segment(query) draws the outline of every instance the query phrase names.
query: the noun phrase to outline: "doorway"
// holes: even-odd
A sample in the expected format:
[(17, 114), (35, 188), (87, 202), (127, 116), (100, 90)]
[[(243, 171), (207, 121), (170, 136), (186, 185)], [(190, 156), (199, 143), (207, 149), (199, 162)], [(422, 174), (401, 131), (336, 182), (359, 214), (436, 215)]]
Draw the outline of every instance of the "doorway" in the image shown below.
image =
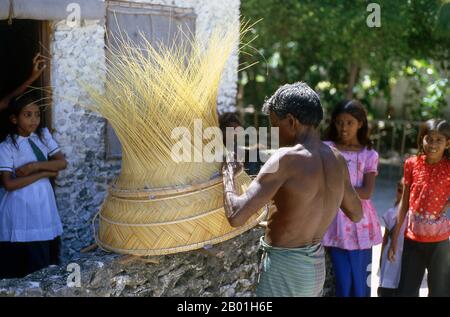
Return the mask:
[(0, 99), (18, 87), (30, 76), (33, 64), (32, 63), (33, 58), (38, 52), (45, 58), (47, 67), (39, 78), (30, 86), (45, 89), (38, 89), (35, 94), (42, 100), (41, 104), (46, 104), (44, 119), (44, 124), (50, 128), (51, 120), (51, 101), (50, 78), (50, 54), (49, 43), (50, 27), (48, 21), (43, 21), (24, 19), (13, 19), (12, 24), (8, 24), (7, 20), (0, 20)]

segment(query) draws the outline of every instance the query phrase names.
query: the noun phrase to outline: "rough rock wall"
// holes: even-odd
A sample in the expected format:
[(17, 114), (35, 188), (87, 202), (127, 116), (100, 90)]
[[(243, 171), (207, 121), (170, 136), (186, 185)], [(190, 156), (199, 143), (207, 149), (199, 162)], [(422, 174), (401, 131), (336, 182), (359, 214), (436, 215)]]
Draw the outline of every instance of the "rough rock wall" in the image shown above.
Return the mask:
[[(0, 297), (5, 296), (143, 296), (159, 297), (164, 296), (189, 297), (193, 296), (202, 297), (217, 296), (222, 297), (251, 297), (255, 295), (255, 284), (257, 277), (257, 269), (260, 258), (258, 251), (258, 241), (263, 232), (261, 228), (255, 228), (236, 238), (214, 246), (215, 255), (208, 254), (203, 251), (195, 251), (150, 258), (158, 261), (158, 264), (144, 263), (137, 260), (126, 263), (127, 258), (123, 256), (104, 252), (100, 250), (85, 254), (79, 254), (72, 259), (59, 266), (53, 266), (30, 275), (22, 279), (0, 280)], [(80, 266), (80, 287), (68, 286), (67, 281), (76, 281), (70, 275), (75, 271), (66, 269), (72, 262)], [(329, 262), (327, 262), (327, 279), (324, 289), (324, 296), (333, 296), (334, 290)]]
[(127, 263), (120, 263), (127, 259), (123, 256), (107, 253), (100, 250), (75, 257), (69, 262), (80, 265), (81, 281), (81, 287), (68, 287), (67, 281), (70, 274), (67, 270), (68, 261), (60, 266), (53, 266), (30, 275), (26, 278), (0, 281), (0, 296), (172, 296), (222, 296), (227, 297), (238, 296), (246, 297), (254, 295), (254, 283), (256, 278), (257, 258), (257, 241), (262, 233), (262, 229), (253, 229), (245, 234), (216, 246), (214, 250), (219, 252), (218, 256), (211, 255), (198, 251), (194, 251), (151, 258), (158, 260), (159, 264), (146, 264), (137, 260)]
[(80, 27), (70, 27), (63, 21), (53, 24), (52, 59), (52, 77), (53, 95), (52, 118), (53, 134), (69, 163), (68, 168), (59, 175), (55, 192), (60, 213), (64, 227), (63, 242), (64, 255), (69, 257), (92, 241), (92, 233), (90, 229), (90, 220), (104, 199), (108, 184), (116, 174), (121, 166), (119, 161), (105, 161), (105, 120), (99, 116), (86, 110), (82, 106), (90, 102), (80, 82), (96, 83), (101, 90), (105, 71), (104, 38), (105, 30), (99, 21), (84, 21)]

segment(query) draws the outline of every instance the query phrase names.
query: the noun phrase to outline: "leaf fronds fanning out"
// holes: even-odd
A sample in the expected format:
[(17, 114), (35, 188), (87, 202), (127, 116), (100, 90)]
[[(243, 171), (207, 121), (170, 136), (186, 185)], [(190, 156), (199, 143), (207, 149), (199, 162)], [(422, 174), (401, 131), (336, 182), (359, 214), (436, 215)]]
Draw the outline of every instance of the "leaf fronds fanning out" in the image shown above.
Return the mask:
[(123, 156), (121, 173), (115, 184), (116, 188), (131, 189), (159, 188), (206, 182), (219, 171), (221, 162), (175, 162), (171, 156), (172, 147), (180, 140), (172, 137), (173, 128), (183, 127), (190, 131), (193, 158), (196, 152), (200, 153), (209, 140), (194, 143), (194, 120), (201, 120), (203, 129), (218, 126), (216, 103), (220, 79), (229, 57), (237, 51), (240, 34), (246, 33), (252, 25), (245, 23), (242, 30), (213, 31), (206, 44), (197, 39), (191, 40), (184, 34), (186, 45), (168, 46), (151, 44), (143, 35), (139, 47), (128, 39), (120, 38), (115, 39), (119, 44), (114, 49), (108, 48), (106, 81), (103, 91), (96, 90), (92, 84), (83, 83), (93, 101), (88, 108), (102, 115), (111, 124), (121, 143)]

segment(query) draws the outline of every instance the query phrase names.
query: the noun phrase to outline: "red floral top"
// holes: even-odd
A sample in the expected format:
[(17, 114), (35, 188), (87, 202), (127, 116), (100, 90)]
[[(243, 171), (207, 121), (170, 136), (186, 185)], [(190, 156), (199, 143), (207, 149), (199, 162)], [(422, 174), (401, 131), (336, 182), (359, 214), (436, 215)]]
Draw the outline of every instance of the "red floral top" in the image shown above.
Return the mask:
[(404, 179), (405, 185), (410, 185), (409, 208), (407, 219), (408, 224), (405, 233), (406, 238), (420, 242), (437, 242), (445, 240), (450, 237), (450, 222), (446, 210), (442, 210), (450, 197), (450, 161), (444, 157), (437, 164), (428, 164), (425, 160), (425, 154), (407, 159), (404, 165)]

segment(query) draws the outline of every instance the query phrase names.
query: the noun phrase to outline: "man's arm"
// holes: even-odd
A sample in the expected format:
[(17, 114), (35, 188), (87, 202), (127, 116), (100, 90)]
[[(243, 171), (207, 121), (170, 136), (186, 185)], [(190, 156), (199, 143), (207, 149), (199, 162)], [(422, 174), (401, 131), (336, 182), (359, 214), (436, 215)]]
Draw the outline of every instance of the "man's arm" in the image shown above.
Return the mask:
[(347, 165), (343, 157), (339, 153), (338, 160), (343, 171), (344, 181), (344, 196), (341, 204), (341, 208), (345, 215), (349, 218), (354, 222), (358, 222), (362, 219), (363, 215), (361, 202), (359, 197), (357, 193), (351, 183), (350, 177)]
[(283, 170), (283, 160), (280, 159), (280, 154), (279, 152), (272, 155), (262, 168), (258, 175), (252, 182), (246, 192), (239, 196), (237, 195), (234, 180), (234, 168), (235, 164), (231, 162), (225, 162), (223, 169), (224, 199), (224, 206), (227, 218), (231, 226), (236, 227), (244, 225), (249, 218), (259, 210), (267, 203), (271, 200), (285, 181), (286, 176)]

